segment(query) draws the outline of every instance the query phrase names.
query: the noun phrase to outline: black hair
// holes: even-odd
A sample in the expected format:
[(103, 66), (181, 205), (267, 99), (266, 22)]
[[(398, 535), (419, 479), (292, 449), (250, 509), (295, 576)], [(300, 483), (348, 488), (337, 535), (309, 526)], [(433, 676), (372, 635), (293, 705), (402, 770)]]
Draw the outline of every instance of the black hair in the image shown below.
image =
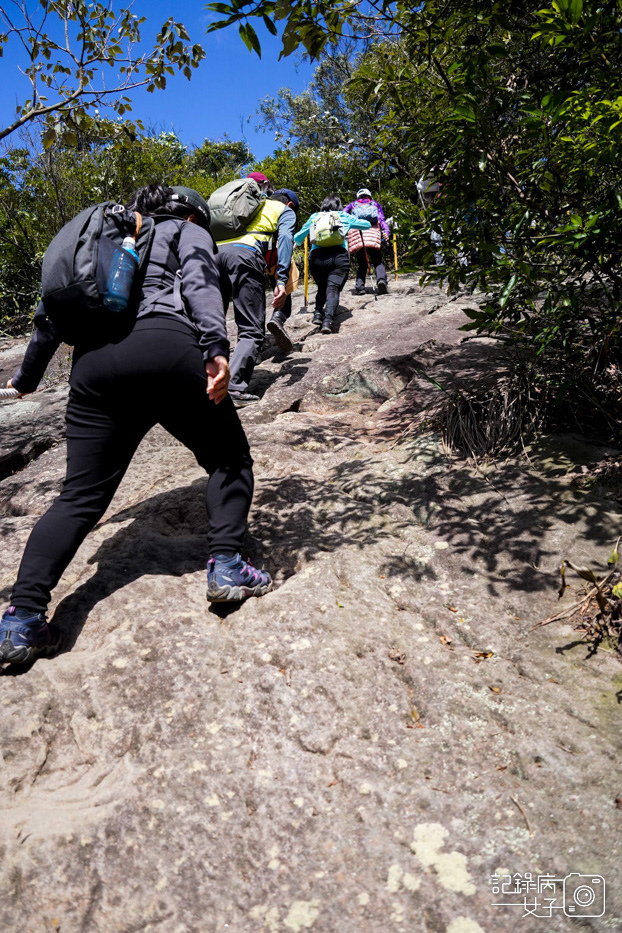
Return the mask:
[(271, 181), (267, 180), (264, 182), (258, 182), (261, 192), (265, 194), (267, 198), (271, 198), (274, 193), (276, 189), (274, 184)]
[(170, 216), (185, 219), (193, 214), (200, 225), (208, 229), (207, 224), (196, 209), (189, 203), (185, 203), (175, 198), (175, 191), (170, 187), (159, 184), (151, 184), (137, 190), (134, 194), (131, 201), (127, 206), (129, 210), (137, 211), (142, 214), (148, 216), (156, 214)]
[[(280, 191), (276, 191), (269, 195), (270, 200), (275, 200), (280, 202), (288, 206), (291, 204), (291, 198), (284, 192)], [(294, 206), (294, 211), (297, 212), (297, 210)]]
[(341, 210), (342, 206), (342, 202), (339, 196), (334, 194), (325, 197), (320, 207), (320, 211), (337, 211)]
[(166, 208), (166, 212), (172, 213), (179, 205), (172, 200), (173, 192), (172, 188), (158, 184), (151, 184), (138, 189), (134, 194), (130, 202), (127, 206), (129, 210), (133, 210), (145, 215), (151, 215), (157, 212), (165, 212), (161, 209)]

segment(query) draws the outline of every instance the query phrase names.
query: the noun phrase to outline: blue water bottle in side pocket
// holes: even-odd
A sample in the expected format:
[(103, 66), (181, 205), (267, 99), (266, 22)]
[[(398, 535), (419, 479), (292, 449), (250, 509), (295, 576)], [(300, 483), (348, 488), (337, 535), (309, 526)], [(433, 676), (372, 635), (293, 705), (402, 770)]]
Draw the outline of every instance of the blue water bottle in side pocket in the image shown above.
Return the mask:
[(103, 305), (111, 311), (119, 312), (125, 310), (128, 304), (134, 277), (138, 267), (139, 260), (134, 237), (128, 236), (123, 239), (122, 249), (116, 251), (109, 273), (103, 298)]

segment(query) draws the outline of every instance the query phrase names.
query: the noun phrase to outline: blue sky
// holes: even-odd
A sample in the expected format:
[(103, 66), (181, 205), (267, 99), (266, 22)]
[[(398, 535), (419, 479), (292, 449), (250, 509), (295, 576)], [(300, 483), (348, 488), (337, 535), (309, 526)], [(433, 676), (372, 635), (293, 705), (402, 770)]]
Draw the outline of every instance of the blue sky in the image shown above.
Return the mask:
[[(253, 154), (260, 159), (272, 153), (275, 141), (270, 134), (254, 131), (259, 122), (255, 115), (259, 100), (267, 95), (276, 95), (280, 87), (289, 86), (296, 92), (304, 90), (312, 77), (313, 67), (292, 57), (277, 62), (281, 44), (258, 23), (254, 23), (262, 44), (262, 59), (248, 51), (239, 36), (236, 25), (208, 36), (206, 30), (209, 22), (219, 17), (206, 11), (204, 3), (190, 0), (182, 5), (174, 0), (137, 0), (131, 9), (135, 14), (147, 16), (147, 22), (141, 27), (144, 40), (153, 36), (170, 16), (183, 22), (193, 42), (199, 42), (206, 50), (206, 57), (189, 82), (183, 76), (169, 77), (168, 89), (149, 94), (142, 90), (132, 94), (133, 108), (131, 116), (142, 119), (144, 123), (166, 131), (174, 130), (185, 144), (201, 144), (205, 138), (220, 139), (226, 132), (232, 139), (240, 139), (244, 135)], [(29, 84), (18, 72), (17, 47), (7, 46), (0, 62), (0, 72), (4, 89), (0, 103), (0, 120), (3, 126), (12, 118), (16, 101), (28, 97)], [(116, 10), (122, 6), (115, 3)]]

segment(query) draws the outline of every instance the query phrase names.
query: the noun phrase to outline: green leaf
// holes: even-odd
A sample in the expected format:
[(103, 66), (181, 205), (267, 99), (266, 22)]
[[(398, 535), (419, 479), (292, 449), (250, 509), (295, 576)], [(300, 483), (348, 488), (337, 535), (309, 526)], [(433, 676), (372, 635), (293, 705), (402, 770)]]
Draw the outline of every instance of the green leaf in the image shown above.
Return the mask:
[(261, 48), (259, 40), (257, 35), (254, 29), (250, 23), (246, 27), (246, 33), (250, 42), (250, 48), (255, 51), (259, 58), (261, 58)]
[(509, 298), (509, 297), (515, 286), (517, 281), (517, 275), (513, 274), (510, 279), (504, 288), (500, 296), (499, 300), (499, 304), (501, 308), (505, 307)]
[(617, 583), (612, 589), (612, 594), (614, 597), (622, 599), (622, 583)]
[(475, 122), (476, 118), (474, 111), (468, 107), (464, 105), (457, 105), (453, 111), (457, 117), (465, 119), (471, 122)]
[(242, 23), (241, 23), (239, 27), (239, 34), (242, 39), (244, 43), (251, 52), (252, 50), (252, 44), (250, 39), (247, 35), (247, 25)]
[(272, 35), (275, 36), (279, 33), (276, 26), (269, 16), (264, 14), (262, 18), (265, 26)]
[(50, 148), (56, 141), (57, 137), (55, 129), (53, 127), (49, 127), (42, 135), (41, 140), (43, 146), (46, 150)]

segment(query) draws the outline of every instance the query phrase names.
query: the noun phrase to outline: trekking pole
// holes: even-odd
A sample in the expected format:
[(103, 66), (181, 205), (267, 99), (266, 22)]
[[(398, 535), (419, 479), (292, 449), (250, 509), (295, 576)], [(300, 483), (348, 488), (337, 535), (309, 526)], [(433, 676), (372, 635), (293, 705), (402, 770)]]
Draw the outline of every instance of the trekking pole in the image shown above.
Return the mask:
[(363, 235), (360, 229), (359, 232), (366, 261), (374, 292), (374, 300), (377, 301), (377, 289), (376, 285), (375, 276), (372, 271), (368, 256), (365, 245)]
[(397, 236), (395, 232), (393, 235), (393, 249), (394, 253), (395, 271), (395, 281), (399, 280), (398, 279), (398, 265), (397, 242)]
[(0, 391), (0, 400), (9, 399), (13, 399), (19, 397), (20, 393), (16, 389), (12, 388), (2, 388)]
[(304, 245), (304, 305), (305, 311), (308, 307), (308, 271), (309, 255), (308, 238), (305, 238)]

